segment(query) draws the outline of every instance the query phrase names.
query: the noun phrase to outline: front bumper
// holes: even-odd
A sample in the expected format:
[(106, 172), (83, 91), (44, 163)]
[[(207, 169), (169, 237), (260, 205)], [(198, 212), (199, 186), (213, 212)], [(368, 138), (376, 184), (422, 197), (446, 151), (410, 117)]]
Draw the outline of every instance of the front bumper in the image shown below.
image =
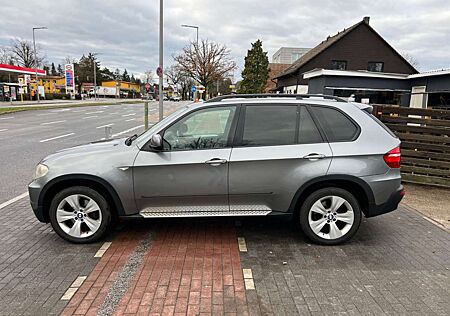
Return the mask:
[(37, 218), (40, 222), (48, 223), (50, 221), (49, 220), (44, 211), (44, 207), (40, 203), (39, 199), (42, 189), (42, 187), (35, 181), (34, 181), (29, 184), (28, 188), (30, 203), (34, 213)]
[(369, 207), (366, 213), (366, 217), (372, 217), (387, 213), (396, 210), (405, 193), (403, 185), (400, 185), (399, 189), (393, 193), (391, 195), (385, 203), (379, 205), (373, 204), (369, 204)]

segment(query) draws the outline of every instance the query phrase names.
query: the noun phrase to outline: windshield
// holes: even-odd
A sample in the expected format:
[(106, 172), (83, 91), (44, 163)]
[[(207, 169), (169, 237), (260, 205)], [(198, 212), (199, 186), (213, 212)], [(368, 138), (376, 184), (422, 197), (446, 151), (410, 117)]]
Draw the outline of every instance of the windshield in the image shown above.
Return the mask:
[(165, 122), (169, 121), (174, 117), (175, 117), (179, 114), (184, 111), (188, 108), (188, 106), (184, 106), (186, 107), (183, 107), (170, 114), (164, 118), (159, 122), (153, 125), (152, 127), (145, 131), (140, 134), (139, 134), (138, 138), (148, 133), (151, 135), (157, 131), (161, 125), (165, 124)]

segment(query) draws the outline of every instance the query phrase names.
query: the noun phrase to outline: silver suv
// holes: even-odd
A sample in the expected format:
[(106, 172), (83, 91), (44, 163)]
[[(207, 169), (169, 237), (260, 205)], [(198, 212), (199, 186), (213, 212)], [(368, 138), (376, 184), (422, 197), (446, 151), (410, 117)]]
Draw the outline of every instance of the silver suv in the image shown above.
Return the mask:
[(372, 115), (370, 106), (347, 102), (336, 97), (305, 95), (236, 95), (216, 98), (201, 104), (195, 104), (178, 110), (139, 136), (91, 143), (60, 151), (43, 159), (37, 167), (35, 177), (29, 186), (31, 204), (37, 218), (43, 222), (50, 222), (57, 233), (64, 239), (77, 243), (96, 241), (107, 232), (114, 218), (127, 217), (155, 218), (168, 217), (247, 216), (289, 215), (300, 224), (301, 229), (314, 242), (328, 245), (341, 243), (352, 237), (358, 230), (362, 216), (371, 217), (395, 210), (404, 194), (400, 173), (400, 140)]

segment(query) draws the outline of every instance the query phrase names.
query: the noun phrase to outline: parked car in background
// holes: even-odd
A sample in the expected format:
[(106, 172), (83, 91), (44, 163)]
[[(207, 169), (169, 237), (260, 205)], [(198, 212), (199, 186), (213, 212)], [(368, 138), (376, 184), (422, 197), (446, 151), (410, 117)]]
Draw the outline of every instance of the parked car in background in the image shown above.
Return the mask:
[(139, 136), (96, 142), (63, 150), (47, 157), (37, 165), (35, 177), (29, 186), (29, 194), (33, 210), (40, 221), (51, 223), (55, 231), (64, 239), (77, 243), (94, 242), (110, 230), (112, 219), (119, 217), (156, 218), (179, 217), (238, 216), (260, 216), (283, 215), (291, 217), (311, 240), (319, 244), (332, 245), (347, 241), (358, 231), (362, 216), (371, 217), (395, 210), (404, 194), (400, 172), (400, 141), (392, 132), (372, 115), (370, 106), (347, 102), (335, 97), (304, 95), (237, 95), (220, 97), (201, 103), (185, 107), (169, 116)]

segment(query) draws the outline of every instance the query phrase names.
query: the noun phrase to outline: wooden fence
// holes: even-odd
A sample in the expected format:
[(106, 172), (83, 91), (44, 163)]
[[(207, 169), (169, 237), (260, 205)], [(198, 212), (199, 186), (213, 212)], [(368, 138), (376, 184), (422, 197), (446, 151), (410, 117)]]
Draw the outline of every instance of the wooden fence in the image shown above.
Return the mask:
[(401, 139), (402, 161), (401, 171), (403, 180), (407, 182), (411, 182), (444, 186), (450, 187), (450, 110), (421, 109), (383, 105), (374, 105), (374, 109), (373, 114), (377, 117), (397, 135)]

